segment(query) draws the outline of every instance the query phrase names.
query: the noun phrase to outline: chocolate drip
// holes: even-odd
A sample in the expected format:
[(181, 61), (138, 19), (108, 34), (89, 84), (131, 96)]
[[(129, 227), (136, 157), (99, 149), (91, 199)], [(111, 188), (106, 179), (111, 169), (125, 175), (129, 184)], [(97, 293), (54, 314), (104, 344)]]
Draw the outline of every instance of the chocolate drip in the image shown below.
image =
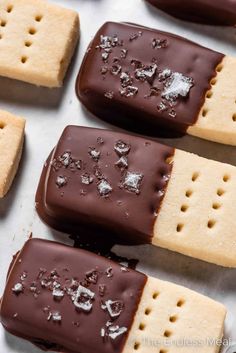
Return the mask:
[[(153, 226), (163, 199), (170, 175), (172, 167), (167, 158), (173, 155), (175, 149), (139, 137), (103, 130), (72, 126), (68, 126), (64, 131), (57, 146), (44, 166), (36, 196), (36, 208), (41, 218), (53, 228), (75, 235), (86, 235), (89, 243), (93, 240), (97, 244), (113, 244), (118, 242), (131, 244), (150, 243), (153, 235)], [(99, 153), (99, 158), (91, 156), (91, 150)], [(59, 177), (67, 182), (58, 185)], [(80, 162), (79, 169), (75, 166)], [(85, 181), (81, 176), (86, 176)]]
[(163, 130), (168, 131), (170, 136), (176, 135), (176, 132), (185, 133), (187, 128), (195, 123), (205, 99), (206, 92), (210, 87), (210, 81), (216, 74), (216, 67), (222, 60), (224, 55), (200, 46), (190, 41), (172, 34), (132, 24), (107, 22), (101, 27), (90, 44), (81, 66), (76, 85), (76, 91), (79, 98), (86, 108), (99, 117), (111, 123), (136, 131), (153, 135), (163, 134)]
[(217, 25), (236, 26), (236, 2), (233, 0), (191, 0), (193, 1), (185, 0), (145, 0), (151, 4), (177, 18), (194, 22), (209, 24), (213, 25)]
[[(53, 350), (68, 353), (118, 353), (122, 351), (142, 294), (143, 289), (146, 282), (146, 276), (130, 269), (126, 269), (109, 260), (86, 251), (80, 250), (53, 242), (37, 239), (30, 239), (16, 257), (13, 265), (10, 270), (0, 309), (0, 318), (3, 325), (9, 332), (32, 342), (44, 350)], [(15, 292), (16, 284), (21, 287), (21, 291)]]

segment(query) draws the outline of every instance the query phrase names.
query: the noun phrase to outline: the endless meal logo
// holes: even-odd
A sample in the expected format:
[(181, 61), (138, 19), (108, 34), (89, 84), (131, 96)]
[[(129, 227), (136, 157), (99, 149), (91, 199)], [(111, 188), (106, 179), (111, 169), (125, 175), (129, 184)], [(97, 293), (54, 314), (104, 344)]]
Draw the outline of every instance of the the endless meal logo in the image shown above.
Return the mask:
[(234, 344), (228, 348), (225, 352), (226, 353), (236, 353), (236, 344)]

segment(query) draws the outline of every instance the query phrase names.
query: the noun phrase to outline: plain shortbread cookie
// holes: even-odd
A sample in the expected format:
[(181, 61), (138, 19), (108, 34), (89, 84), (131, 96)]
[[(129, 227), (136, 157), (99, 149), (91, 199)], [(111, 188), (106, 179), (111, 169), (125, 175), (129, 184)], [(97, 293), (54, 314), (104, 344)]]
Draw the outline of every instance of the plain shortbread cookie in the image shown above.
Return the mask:
[(22, 153), (24, 138), (25, 118), (17, 117), (9, 113), (4, 111), (0, 111), (0, 198), (4, 197), (10, 188), (18, 168)]
[(78, 14), (74, 11), (60, 7), (45, 0), (3, 0), (0, 4), (1, 21), (0, 26), (0, 75), (34, 84), (39, 86), (56, 87), (61, 86), (76, 45), (79, 34), (79, 19)]

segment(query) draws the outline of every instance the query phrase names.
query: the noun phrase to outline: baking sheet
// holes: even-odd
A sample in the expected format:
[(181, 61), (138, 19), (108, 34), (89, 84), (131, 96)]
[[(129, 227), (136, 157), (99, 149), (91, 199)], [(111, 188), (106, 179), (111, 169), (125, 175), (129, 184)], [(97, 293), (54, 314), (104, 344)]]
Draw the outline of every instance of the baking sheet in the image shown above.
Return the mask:
[[(176, 33), (209, 47), (230, 55), (235, 55), (236, 30), (232, 28), (213, 27), (187, 23), (170, 17), (148, 5), (142, 0), (59, 0), (54, 2), (75, 9), (80, 13), (81, 23), (81, 39), (74, 59), (62, 89), (51, 89), (41, 88), (0, 77), (0, 109), (4, 109), (27, 118), (26, 136), (26, 144), (20, 169), (11, 191), (5, 199), (0, 201), (0, 295), (2, 294), (7, 270), (13, 254), (21, 248), (31, 232), (36, 236), (71, 244), (68, 236), (50, 229), (40, 221), (34, 210), (34, 196), (38, 181), (44, 161), (57, 141), (64, 127), (69, 124), (77, 124), (86, 126), (118, 129), (107, 124), (94, 117), (84, 110), (76, 98), (74, 88), (76, 76), (84, 53), (89, 42), (99, 27), (107, 20), (132, 22)], [(227, 306), (228, 312), (226, 323), (225, 336), (230, 342), (232, 347), (223, 347), (222, 352), (232, 353), (236, 352), (236, 326), (236, 270), (227, 269), (189, 258), (172, 252), (148, 246), (126, 247), (116, 246), (115, 251), (119, 254), (140, 259), (138, 268), (147, 274), (183, 285), (220, 301)], [(236, 165), (236, 147), (225, 146), (187, 136), (183, 138), (159, 140), (184, 150), (196, 153), (202, 156)], [(9, 335), (0, 326), (0, 353), (37, 353), (41, 352), (29, 343)]]

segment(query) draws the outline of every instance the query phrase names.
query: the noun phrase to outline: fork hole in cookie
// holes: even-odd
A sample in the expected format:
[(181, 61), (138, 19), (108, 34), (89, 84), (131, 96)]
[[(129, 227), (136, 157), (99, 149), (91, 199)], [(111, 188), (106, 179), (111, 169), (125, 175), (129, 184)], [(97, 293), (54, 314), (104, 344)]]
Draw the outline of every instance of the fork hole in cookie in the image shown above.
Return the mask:
[(226, 174), (223, 176), (223, 181), (226, 182), (228, 182), (230, 179), (230, 175)]
[(176, 315), (173, 315), (169, 317), (169, 321), (172, 323), (176, 322), (178, 318), (177, 317)]
[(22, 64), (25, 64), (27, 62), (28, 58), (26, 56), (22, 56), (21, 60)]
[(188, 208), (188, 205), (185, 205), (185, 204), (181, 206), (181, 212), (186, 212)]
[(152, 297), (155, 301), (159, 295), (159, 292), (154, 292)]
[(135, 342), (134, 345), (134, 350), (138, 350), (140, 347), (140, 343), (139, 342)]
[(25, 45), (26, 47), (30, 47), (32, 44), (32, 42), (30, 41), (25, 41)]
[(164, 336), (168, 338), (169, 337), (172, 335), (172, 332), (168, 330), (167, 329), (164, 333)]
[(219, 72), (221, 72), (223, 68), (223, 66), (224, 65), (220, 64), (216, 67), (216, 71)]
[(168, 164), (172, 164), (173, 162), (173, 156), (168, 156), (165, 160), (166, 163)]
[(150, 315), (151, 311), (151, 309), (150, 308), (146, 308), (145, 310), (145, 314), (146, 316)]
[(235, 123), (236, 121), (236, 113), (234, 113), (232, 117), (232, 119)]
[(8, 12), (6, 13), (11, 13), (13, 9), (13, 5), (8, 5), (6, 11)]
[(214, 78), (210, 81), (210, 83), (212, 86), (216, 84), (217, 80), (218, 79)]
[(165, 349), (162, 349), (158, 352), (161, 353), (167, 353), (169, 352)]
[(213, 92), (212, 91), (208, 91), (206, 94), (206, 98), (208, 98), (208, 99), (212, 98), (213, 94)]
[(179, 223), (176, 228), (176, 230), (178, 233), (182, 231), (184, 226), (184, 224), (183, 223)]
[(42, 15), (39, 15), (35, 16), (35, 21), (37, 22), (41, 22), (41, 21), (43, 17)]
[(202, 114), (203, 117), (206, 117), (208, 112), (208, 109), (203, 109)]
[(199, 176), (199, 174), (200, 173), (197, 172), (193, 173), (192, 178), (192, 180), (193, 182), (197, 180)]
[(5, 27), (7, 23), (5, 20), (1, 20), (0, 24), (2, 26), (0, 27)]
[(140, 331), (144, 331), (146, 327), (147, 326), (143, 323), (140, 323), (139, 328)]
[(225, 192), (223, 189), (219, 188), (217, 191), (217, 195), (221, 197)]
[(212, 208), (216, 210), (220, 208), (221, 206), (221, 204), (216, 202), (215, 201), (212, 205)]
[(185, 304), (185, 300), (183, 299), (179, 299), (177, 303), (177, 307), (181, 307)]
[(31, 35), (35, 35), (36, 33), (36, 29), (32, 27), (29, 29), (29, 34)]
[(185, 196), (189, 198), (190, 197), (192, 196), (193, 191), (190, 189), (188, 189), (185, 194)]
[(215, 220), (211, 219), (210, 219), (207, 224), (208, 228), (211, 229), (215, 226), (216, 222)]
[(5, 125), (4, 123), (0, 121), (0, 129), (4, 129)]

